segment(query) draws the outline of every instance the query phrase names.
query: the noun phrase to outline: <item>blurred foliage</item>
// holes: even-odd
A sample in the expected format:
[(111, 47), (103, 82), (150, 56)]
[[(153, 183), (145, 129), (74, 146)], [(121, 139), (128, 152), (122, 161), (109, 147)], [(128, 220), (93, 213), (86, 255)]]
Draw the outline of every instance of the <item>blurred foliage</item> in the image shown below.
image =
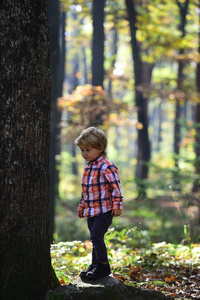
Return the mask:
[[(149, 176), (143, 183), (147, 191), (148, 198), (140, 201), (136, 198), (137, 192), (137, 183), (134, 177), (135, 168), (137, 161), (135, 157), (136, 146), (137, 126), (133, 126), (129, 128), (127, 122), (122, 122), (118, 124), (114, 121), (109, 127), (107, 131), (108, 139), (108, 159), (113, 160), (119, 169), (123, 195), (125, 196), (123, 216), (113, 219), (113, 225), (120, 230), (131, 225), (140, 227), (141, 229), (152, 241), (157, 242), (164, 240), (167, 242), (178, 243), (185, 239), (184, 230), (186, 226), (190, 235), (190, 239), (194, 242), (198, 242), (199, 238), (199, 197), (191, 192), (194, 180), (199, 178), (194, 169), (195, 160), (194, 147), (194, 137), (196, 133), (195, 124), (190, 120), (181, 119), (182, 133), (181, 149), (179, 157), (179, 168), (174, 167), (174, 156), (172, 151), (173, 121), (173, 104), (169, 102), (163, 102), (162, 107), (165, 112), (165, 117), (162, 121), (161, 134), (161, 139), (159, 142), (156, 134), (157, 126), (154, 119), (151, 123), (150, 129), (153, 153), (149, 167), (150, 171)], [(82, 241), (89, 238), (86, 222), (77, 218), (77, 209), (81, 193), (81, 177), (85, 163), (78, 149), (76, 156), (72, 158), (71, 147), (68, 143), (63, 145), (61, 154), (57, 159), (60, 179), (59, 186), (59, 197), (56, 208), (56, 226), (55, 241), (71, 240), (78, 239)], [(150, 102), (150, 111), (158, 108), (160, 101)], [(72, 175), (72, 161), (77, 164), (78, 174)], [(179, 180), (179, 186), (175, 186), (173, 180), (174, 174)], [(132, 113), (133, 122), (134, 120), (134, 113)]]
[[(123, 194), (125, 198), (123, 212), (122, 216), (113, 219), (113, 225), (116, 229), (121, 230), (125, 227), (138, 226), (145, 236), (155, 242), (166, 240), (166, 242), (179, 243), (186, 239), (184, 231), (185, 225), (188, 229), (189, 239), (194, 242), (198, 242), (199, 238), (199, 200), (198, 195), (191, 193), (194, 180), (199, 177), (194, 170), (194, 164), (193, 140), (186, 138), (191, 136), (191, 127), (185, 127), (185, 139), (181, 149), (180, 160), (180, 169), (175, 168), (173, 156), (170, 150), (171, 145), (165, 139), (162, 141), (163, 145), (159, 153), (154, 152), (150, 165), (149, 163), (150, 171), (149, 178), (143, 181), (147, 191), (148, 198), (141, 201), (136, 198), (137, 192), (137, 185), (134, 176), (134, 170), (136, 162), (133, 158), (133, 154), (135, 150), (135, 143), (134, 143), (136, 132), (126, 130), (126, 126), (115, 126), (109, 127), (108, 134), (108, 159), (114, 161), (119, 170)], [(85, 220), (79, 220), (77, 216), (77, 208), (80, 200), (81, 190), (81, 177), (85, 163), (79, 151), (76, 155), (76, 161), (78, 168), (78, 175), (73, 175), (71, 165), (73, 160), (69, 145), (65, 145), (65, 151), (62, 152), (59, 159), (59, 165), (60, 177), (59, 190), (60, 198), (57, 202), (56, 211), (56, 226), (55, 241), (71, 241), (75, 239), (82, 240), (89, 239), (89, 234)], [(173, 179), (174, 173), (180, 180), (180, 193), (174, 184)]]
[(82, 130), (90, 126), (97, 126), (103, 125), (104, 128), (107, 128), (109, 124), (111, 124), (114, 122), (119, 122), (119, 116), (120, 112), (127, 111), (126, 103), (122, 103), (116, 99), (111, 99), (108, 94), (103, 90), (101, 86), (95, 86), (86, 85), (82, 86), (79, 86), (74, 90), (72, 94), (65, 94), (64, 97), (58, 99), (58, 108), (62, 109), (66, 115), (67, 128), (66, 129), (67, 133), (63, 137), (65, 141), (75, 140), (74, 139)]
[[(135, 178), (135, 172), (137, 161), (137, 130), (141, 130), (143, 125), (137, 122), (137, 109), (134, 105), (134, 81), (132, 56), (130, 42), (130, 31), (125, 2), (120, 0), (106, 0), (105, 5), (105, 20), (104, 24), (105, 38), (104, 65), (105, 71), (104, 88), (91, 86), (91, 69), (92, 51), (91, 47), (92, 33), (92, 19), (91, 15), (92, 1), (68, 1), (62, 0), (61, 2), (67, 14), (66, 30), (65, 34), (67, 51), (66, 74), (63, 97), (58, 99), (58, 108), (62, 110), (61, 135), (61, 151), (57, 158), (57, 166), (59, 170), (59, 196), (56, 202), (56, 224), (55, 241), (79, 239), (83, 241), (89, 237), (85, 220), (79, 220), (76, 214), (81, 192), (81, 177), (85, 163), (77, 149), (72, 154), (72, 146), (74, 138), (86, 127), (94, 124), (100, 126), (106, 131), (108, 138), (108, 159), (112, 160), (118, 167), (121, 181), (123, 194), (125, 198), (123, 215), (119, 218), (114, 218), (113, 224), (119, 231), (125, 227), (138, 226), (145, 236), (155, 242), (164, 241), (174, 243), (191, 240), (195, 242), (199, 242), (200, 215), (199, 200), (199, 193), (194, 194), (192, 190), (195, 179), (199, 179), (199, 174), (195, 174), (195, 164), (200, 159), (195, 157), (195, 137), (199, 130), (199, 124), (195, 124), (194, 119), (195, 108), (200, 96), (196, 89), (196, 67), (200, 60), (198, 49), (199, 11), (198, 2), (191, 0), (189, 4), (185, 38), (181, 39), (180, 24), (181, 17), (177, 1), (165, 0), (135, 1), (134, 2), (137, 13), (137, 39), (139, 40), (142, 59), (153, 67), (151, 84), (138, 87), (143, 93), (143, 97), (148, 98), (149, 128), (152, 155), (149, 165), (149, 177), (143, 183), (147, 193), (147, 198), (142, 201), (137, 199), (137, 182)], [(175, 156), (173, 152), (174, 141), (175, 103), (177, 99), (181, 105), (181, 115), (179, 121), (181, 128), (181, 136), (179, 160), (179, 169), (174, 166)], [(177, 90), (178, 72), (178, 62), (184, 63), (184, 76), (181, 90)], [(117, 31), (117, 54), (113, 52), (113, 41)], [(77, 168), (77, 174), (72, 173), (74, 163)], [(74, 91), (74, 78), (79, 85)], [(184, 5), (185, 0), (180, 0), (179, 4)], [(184, 55), (179, 53), (184, 47)], [(179, 180), (174, 184), (175, 177)]]

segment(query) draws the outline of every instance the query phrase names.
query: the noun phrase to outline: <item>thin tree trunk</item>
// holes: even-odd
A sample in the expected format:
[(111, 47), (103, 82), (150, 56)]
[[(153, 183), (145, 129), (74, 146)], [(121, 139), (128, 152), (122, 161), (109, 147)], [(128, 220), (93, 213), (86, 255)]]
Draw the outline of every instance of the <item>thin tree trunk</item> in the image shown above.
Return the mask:
[(74, 65), (73, 76), (73, 80), (72, 85), (74, 91), (79, 84), (79, 80), (77, 76), (77, 74), (79, 70), (79, 58), (78, 53), (75, 57), (73, 64)]
[[(134, 2), (131, 0), (126, 0), (126, 5), (128, 14), (131, 33), (131, 40), (133, 60), (134, 64), (135, 86), (135, 97), (136, 105), (138, 109), (138, 122), (142, 124), (142, 128), (138, 130), (138, 148), (137, 159), (136, 178), (139, 179), (138, 184), (139, 198), (143, 193), (144, 188), (143, 184), (140, 184), (139, 181), (148, 177), (148, 163), (150, 159), (150, 146), (148, 132), (148, 105), (147, 98), (144, 98), (142, 88), (142, 84), (150, 81), (152, 72), (152, 65), (149, 69), (149, 66), (141, 61), (140, 52), (138, 45), (138, 42), (136, 38), (136, 30), (137, 32), (136, 23), (136, 12), (134, 6)], [(143, 75), (147, 74), (146, 79)]]
[(0, 130), (1, 134), (0, 141), (0, 234), (0, 300), (12, 299), (17, 300), (35, 300), (44, 299), (46, 292), (50, 289), (55, 289), (59, 284), (51, 266), (48, 209), (49, 163), (50, 106), (50, 69), (47, 16), (46, 7), (46, 2), (38, 0), (32, 1), (19, 1), (3, 0), (0, 4), (0, 37), (1, 43), (0, 60), (1, 64), (0, 105)]
[(84, 69), (84, 83), (87, 84), (88, 84), (88, 73), (87, 66), (86, 51), (86, 47), (84, 46), (82, 46), (83, 61)]
[[(176, 99), (175, 114), (174, 135), (174, 147), (175, 161), (175, 165), (178, 169), (179, 167), (179, 157), (180, 151), (181, 133), (181, 129), (180, 122), (181, 112), (180, 99), (178, 98)], [(185, 28), (187, 20), (186, 18), (188, 10), (189, 2), (189, 0), (187, 0), (183, 3), (178, 0), (176, 0), (176, 2), (179, 8), (181, 21), (180, 22), (179, 29), (181, 33), (181, 38), (184, 39), (186, 32), (185, 33)], [(184, 78), (184, 74), (183, 72), (185, 63), (181, 60), (178, 63), (177, 88), (178, 90), (182, 90), (182, 85)], [(180, 179), (177, 174), (174, 174), (174, 179), (175, 189), (180, 190)], [(181, 57), (184, 53), (184, 49), (181, 49), (179, 53)]]
[(104, 38), (105, 40), (104, 33), (104, 12), (105, 0), (93, 0), (92, 14), (93, 18), (93, 30), (92, 51), (92, 85), (95, 86), (102, 86), (103, 88), (104, 72)]
[(161, 136), (162, 128), (163, 115), (162, 106), (162, 101), (160, 101), (158, 108), (158, 131), (157, 146), (156, 148), (157, 150), (158, 153), (160, 149), (160, 144), (162, 141), (162, 134)]
[(74, 175), (78, 175), (78, 168), (76, 158), (76, 147), (74, 143), (73, 142), (71, 147), (72, 159), (72, 174)]
[[(198, 174), (200, 177), (200, 105), (198, 102), (196, 105), (195, 116), (196, 130), (195, 145), (196, 143), (195, 150), (196, 158), (195, 162), (196, 174)], [(196, 83), (197, 91), (199, 94), (200, 96), (200, 63), (197, 63), (196, 72)], [(199, 179), (195, 181), (193, 188), (193, 192), (198, 192), (200, 189), (200, 181)], [(200, 29), (199, 32), (199, 43), (198, 52), (200, 55)], [(198, 5), (198, 9), (200, 9), (200, 0), (199, 0)], [(200, 11), (199, 13), (199, 27), (200, 25)]]
[[(72, 162), (72, 174), (76, 176), (77, 174), (78, 176), (78, 168), (76, 158), (76, 147), (73, 142), (71, 146)], [(79, 80), (76, 75), (79, 69), (79, 59), (77, 54), (76, 57), (74, 61), (73, 83), (73, 90), (77, 89), (76, 88), (79, 84)]]
[[(114, 58), (112, 59), (111, 70), (113, 70), (115, 65), (117, 52), (117, 48), (118, 36), (118, 32), (115, 26), (112, 28), (113, 34), (113, 40), (112, 47), (111, 51), (112, 55)], [(112, 98), (112, 78), (109, 79), (108, 88), (108, 92)]]

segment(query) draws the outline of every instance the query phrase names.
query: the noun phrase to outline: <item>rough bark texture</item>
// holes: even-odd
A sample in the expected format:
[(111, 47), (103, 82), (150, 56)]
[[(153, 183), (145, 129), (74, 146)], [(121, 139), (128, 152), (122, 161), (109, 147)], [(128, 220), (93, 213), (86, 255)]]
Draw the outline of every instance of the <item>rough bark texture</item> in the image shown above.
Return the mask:
[(93, 21), (93, 31), (92, 52), (92, 85), (95, 86), (102, 86), (103, 88), (104, 70), (104, 12), (105, 0), (94, 0), (93, 3), (92, 13)]
[(48, 211), (49, 141), (50, 89), (50, 82), (47, 17), (46, 10), (46, 1), (36, 0), (17, 1), (3, 0), (0, 4), (0, 59), (1, 63), (0, 74), (1, 81), (0, 88), (0, 134), (0, 244), (0, 300), (6, 300), (10, 299), (23, 300), (42, 299), (47, 290), (59, 285), (51, 266), (50, 253)]
[(56, 155), (60, 153), (60, 145), (58, 137), (60, 133), (60, 128), (58, 125), (61, 120), (61, 114), (57, 108), (57, 99), (60, 95), (60, 78), (59, 74), (60, 70), (59, 65), (60, 50), (59, 43), (59, 31), (60, 21), (59, 0), (48, 0), (48, 22), (49, 26), (50, 46), (51, 70), (51, 116), (50, 139), (51, 143), (50, 148), (50, 171), (49, 194), (49, 205), (50, 227), (50, 238), (52, 243), (53, 241), (54, 226), (55, 208), (55, 200), (58, 195), (58, 172), (56, 168)]
[(99, 279), (95, 280), (87, 279), (81, 279), (80, 277), (75, 280), (67, 286), (63, 286), (59, 288), (54, 291), (50, 291), (47, 296), (45, 300), (71, 300), (69, 299), (78, 300), (112, 300), (110, 299), (117, 300), (164, 300), (165, 296), (160, 292), (149, 290), (143, 290), (139, 288), (129, 286), (124, 284), (123, 282), (109, 276)]

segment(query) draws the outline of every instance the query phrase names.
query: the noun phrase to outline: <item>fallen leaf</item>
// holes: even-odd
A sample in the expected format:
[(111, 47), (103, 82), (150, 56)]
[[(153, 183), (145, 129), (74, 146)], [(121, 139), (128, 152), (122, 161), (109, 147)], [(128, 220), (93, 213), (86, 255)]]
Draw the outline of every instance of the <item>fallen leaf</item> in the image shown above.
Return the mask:
[(165, 280), (165, 281), (170, 283), (175, 281), (175, 279), (173, 275), (171, 275), (170, 278), (166, 277)]

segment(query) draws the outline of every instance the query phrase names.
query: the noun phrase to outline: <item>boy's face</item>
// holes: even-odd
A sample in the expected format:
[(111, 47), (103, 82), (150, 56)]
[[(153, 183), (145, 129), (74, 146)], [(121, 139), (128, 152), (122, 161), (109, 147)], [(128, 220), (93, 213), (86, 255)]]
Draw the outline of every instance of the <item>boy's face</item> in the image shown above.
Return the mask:
[(92, 148), (91, 146), (82, 146), (78, 147), (80, 148), (82, 153), (82, 157), (87, 161), (93, 161), (99, 158), (101, 155), (103, 148), (99, 149)]

